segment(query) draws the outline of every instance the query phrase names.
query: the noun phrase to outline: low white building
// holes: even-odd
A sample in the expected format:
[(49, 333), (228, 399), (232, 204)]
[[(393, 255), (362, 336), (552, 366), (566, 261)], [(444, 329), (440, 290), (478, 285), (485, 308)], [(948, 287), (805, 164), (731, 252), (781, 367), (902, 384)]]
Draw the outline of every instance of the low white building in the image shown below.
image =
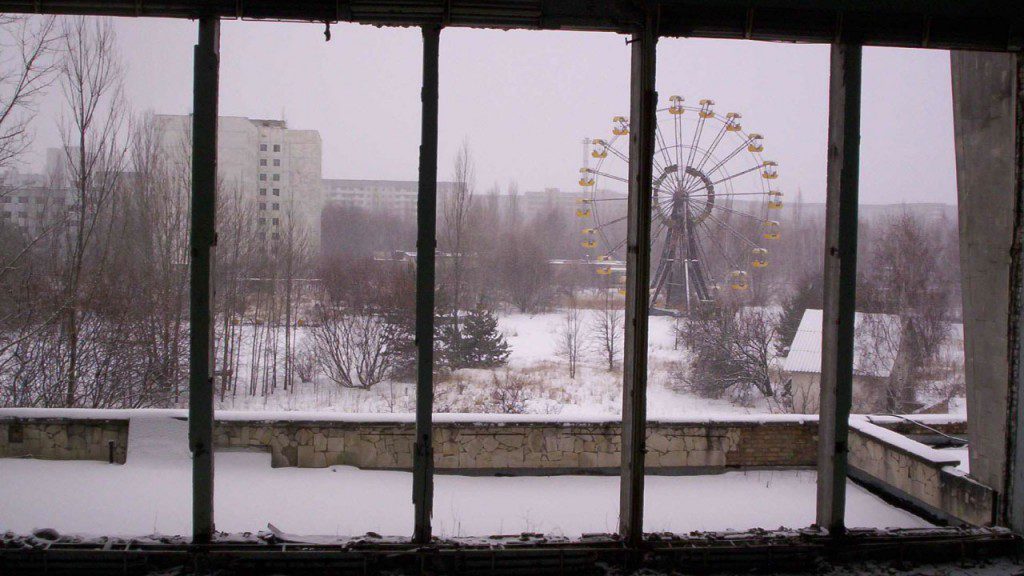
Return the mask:
[[(902, 331), (900, 318), (896, 315), (859, 313), (855, 313), (853, 412), (873, 412), (884, 411), (886, 393), (891, 378), (901, 378), (900, 370)], [(794, 411), (798, 413), (817, 413), (819, 409), (822, 353), (822, 335), (823, 315), (822, 310), (806, 309), (783, 364), (782, 377), (784, 385), (789, 388), (792, 398)]]

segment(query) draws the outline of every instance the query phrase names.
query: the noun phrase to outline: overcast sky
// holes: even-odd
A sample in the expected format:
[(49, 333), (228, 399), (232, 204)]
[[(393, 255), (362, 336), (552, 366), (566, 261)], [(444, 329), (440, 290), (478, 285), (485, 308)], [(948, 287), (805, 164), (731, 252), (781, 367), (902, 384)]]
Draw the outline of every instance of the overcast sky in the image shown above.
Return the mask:
[[(442, 32), (439, 176), (447, 179), (457, 145), (468, 139), (476, 164), (479, 189), (518, 180), (521, 191), (555, 187), (574, 191), (585, 137), (609, 137), (613, 115), (628, 115), (629, 48), (623, 36), (611, 34), (450, 29)], [(319, 129), (323, 142), (323, 173), (330, 178), (416, 179), (419, 135), (420, 30), (334, 25), (332, 41), (324, 43), (323, 25), (226, 21), (222, 33), (221, 114), (286, 119), (292, 128)], [(765, 135), (765, 157), (779, 161), (779, 187), (789, 195), (801, 189), (806, 200), (824, 199), (828, 62), (828, 46), (729, 41), (661, 39), (658, 54), (658, 90), (664, 106), (672, 93), (684, 96), (689, 104), (712, 97), (719, 112), (742, 112), (744, 128)], [(868, 48), (864, 60), (861, 201), (865, 203), (956, 202), (948, 52)], [(136, 111), (188, 113), (191, 107), (191, 69), (197, 24), (188, 21), (125, 19), (116, 22), (127, 71), (127, 90)], [(51, 102), (37, 126), (37, 148), (56, 145), (58, 139)]]

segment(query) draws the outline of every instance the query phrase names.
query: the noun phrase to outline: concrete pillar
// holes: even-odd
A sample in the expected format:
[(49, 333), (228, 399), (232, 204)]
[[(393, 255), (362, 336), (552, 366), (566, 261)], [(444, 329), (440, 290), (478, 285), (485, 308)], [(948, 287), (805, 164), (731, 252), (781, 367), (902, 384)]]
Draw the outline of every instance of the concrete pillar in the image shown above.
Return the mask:
[(848, 445), (848, 424), (853, 390), (854, 324), (856, 301), (856, 282), (862, 67), (862, 47), (856, 43), (843, 42), (831, 45), (830, 69), (828, 151), (822, 340), (817, 477), (816, 524), (838, 538), (845, 533), (845, 521)]
[(972, 52), (951, 52), (951, 58), (962, 285), (965, 366), (971, 475), (1000, 494), (1004, 489), (1007, 424), (1007, 397), (1010, 378), (1009, 339), (1010, 284), (1015, 205), (1014, 182), (1014, 95), (1015, 58), (1013, 54)]

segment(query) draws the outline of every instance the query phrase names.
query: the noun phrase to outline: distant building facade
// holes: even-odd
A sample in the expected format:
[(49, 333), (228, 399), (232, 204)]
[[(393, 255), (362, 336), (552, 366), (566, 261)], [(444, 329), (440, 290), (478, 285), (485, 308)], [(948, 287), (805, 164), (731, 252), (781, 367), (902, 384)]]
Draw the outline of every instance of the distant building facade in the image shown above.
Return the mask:
[[(388, 180), (333, 179), (324, 179), (323, 184), (327, 205), (339, 207), (356, 208), (376, 213), (388, 213), (403, 219), (415, 219), (417, 210), (418, 181)], [(438, 204), (443, 202), (444, 197), (452, 190), (453, 182), (437, 182)]]
[(64, 177), (65, 155), (62, 149), (52, 148), (47, 150), (45, 170), (45, 174), (23, 174), (13, 172), (0, 176), (0, 219), (3, 225), (15, 227), (31, 239), (37, 237), (51, 228), (54, 223), (68, 215), (74, 199)]
[[(271, 246), (286, 238), (291, 226), (307, 235), (313, 254), (319, 254), (321, 233), (320, 219), (324, 204), (322, 173), (322, 143), (318, 130), (291, 130), (284, 121), (223, 116), (218, 119), (218, 177), (225, 194), (239, 193), (240, 197), (255, 209), (260, 236)], [(155, 119), (159, 133), (161, 150), (166, 158), (187, 160), (191, 130), (191, 115), (156, 115)]]
[[(376, 213), (388, 213), (404, 219), (415, 219), (417, 206), (418, 181), (383, 180), (326, 179), (323, 183), (326, 204), (333, 206), (356, 208)], [(499, 195), (495, 198), (488, 194), (477, 193), (474, 200), (485, 204), (494, 201), (494, 208), (502, 213), (514, 209), (518, 211), (521, 217), (528, 218), (554, 210), (560, 210), (569, 215), (580, 196), (554, 188), (548, 188), (542, 191), (528, 191), (514, 197)], [(445, 198), (454, 188), (454, 183), (441, 180), (438, 184), (438, 205), (442, 206)]]

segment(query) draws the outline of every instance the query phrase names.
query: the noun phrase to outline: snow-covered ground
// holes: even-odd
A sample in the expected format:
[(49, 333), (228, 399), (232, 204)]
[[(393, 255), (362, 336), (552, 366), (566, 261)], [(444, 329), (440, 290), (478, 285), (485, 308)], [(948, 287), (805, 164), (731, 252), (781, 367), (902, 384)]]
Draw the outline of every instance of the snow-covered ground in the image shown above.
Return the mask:
[[(0, 459), (4, 496), (0, 501), (0, 531), (23, 533), (45, 527), (65, 533), (135, 536), (153, 534), (186, 534), (190, 531), (191, 462), (186, 451), (187, 423), (158, 413), (141, 413), (132, 417), (126, 465), (115, 465), (90, 461), (49, 461), (29, 459)], [(361, 470), (343, 465), (322, 469), (272, 468), (269, 453), (225, 451), (216, 453), (215, 498), (217, 529), (228, 532), (264, 531), (270, 522), (287, 533), (328, 536), (355, 536), (371, 531), (386, 535), (407, 536), (412, 532), (411, 473)], [(435, 478), (434, 526), (439, 536), (472, 536), (534, 532), (573, 537), (588, 532), (614, 532), (617, 522), (619, 483), (618, 477), (580, 476), (526, 477), (491, 477), (439, 475)], [(809, 526), (814, 521), (815, 479), (814, 471), (750, 471), (698, 476), (651, 476), (647, 477), (645, 530), (678, 532)], [(852, 483), (847, 496), (848, 523), (860, 527), (921, 527), (929, 524), (912, 514), (892, 507)]]
[[(159, 465), (147, 460), (112, 466), (101, 462), (0, 459), (4, 496), (0, 501), (0, 531), (26, 532), (47, 526), (65, 533), (121, 535), (186, 534), (190, 531), (190, 469), (187, 461), (169, 460)], [(325, 469), (271, 468), (269, 454), (219, 452), (216, 459), (216, 517), (218, 530), (233, 532), (266, 530), (268, 521), (288, 533), (349, 536), (373, 531), (386, 535), (408, 536), (412, 532), (411, 473), (363, 470), (340, 466)], [(585, 532), (614, 532), (617, 520), (619, 482), (617, 477), (573, 476), (543, 477), (475, 477), (439, 475), (435, 480), (434, 525), (439, 536), (463, 536), (538, 532), (575, 537)], [(646, 530), (681, 532), (752, 528), (805, 527), (814, 520), (815, 480), (814, 471), (750, 471), (708, 476), (648, 476), (646, 494)], [(921, 527), (929, 524), (910, 513), (892, 507), (852, 483), (848, 492), (847, 516), (851, 527)]]
[[(617, 416), (621, 410), (621, 360), (612, 372), (590, 338), (590, 322), (595, 311), (584, 310), (582, 337), (587, 345), (575, 378), (569, 378), (566, 364), (558, 354), (558, 334), (564, 318), (560, 313), (502, 315), (499, 319), (499, 328), (507, 339), (511, 352), (507, 368), (495, 370), (460, 370), (446, 379), (434, 383), (438, 393), (435, 403), (437, 411), (481, 412), (490, 410), (488, 406), (494, 375), (502, 377), (508, 369), (530, 381), (525, 409), (529, 413), (557, 414), (569, 417), (590, 416)], [(217, 409), (236, 410), (333, 411), (359, 413), (382, 412), (411, 412), (414, 405), (414, 384), (405, 382), (384, 382), (369, 390), (343, 389), (320, 376), (316, 382), (297, 385), (295, 391), (287, 393), (279, 389), (269, 396), (248, 396), (241, 392), (218, 403)], [(698, 414), (744, 414), (769, 412), (765, 405), (740, 406), (725, 400), (703, 398), (681, 389), (674, 381), (674, 376), (687, 359), (685, 350), (676, 347), (674, 319), (667, 317), (651, 317), (649, 332), (649, 364), (648, 414), (652, 418)], [(243, 347), (241, 374), (247, 374), (248, 359)], [(297, 337), (300, 341), (306, 336), (300, 328)]]

